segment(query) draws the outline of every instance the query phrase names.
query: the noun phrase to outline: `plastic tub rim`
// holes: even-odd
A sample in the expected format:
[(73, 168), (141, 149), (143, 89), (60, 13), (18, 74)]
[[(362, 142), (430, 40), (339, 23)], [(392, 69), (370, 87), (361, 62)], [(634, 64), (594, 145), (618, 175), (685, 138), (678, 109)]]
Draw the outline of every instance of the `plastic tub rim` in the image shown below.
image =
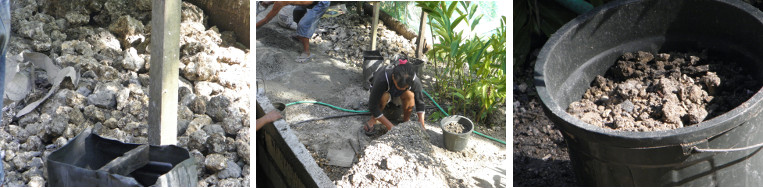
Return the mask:
[[(458, 115), (450, 115), (452, 116), (448, 116), (440, 120), (440, 127), (444, 134), (445, 132), (456, 135), (457, 136), (461, 136), (469, 134), (471, 134), (475, 127), (473, 121), (472, 121), (468, 118), (464, 116)], [(446, 131), (444, 127), (446, 122), (447, 123), (452, 121), (459, 122), (457, 121), (461, 119), (464, 119), (468, 121), (471, 125), (469, 130), (465, 132), (461, 133), (455, 133), (447, 131)]]
[[(607, 10), (628, 4), (635, 3), (643, 0), (624, 0), (606, 4), (585, 13), (572, 20), (564, 25), (548, 39), (548, 41), (542, 48), (539, 54), (534, 70), (535, 75), (533, 76), (536, 89), (544, 107), (546, 108), (557, 117), (567, 122), (574, 128), (576, 127), (590, 133), (627, 140), (658, 139), (666, 137), (688, 135), (699, 132), (719, 126), (723, 120), (731, 120), (739, 118), (742, 114), (746, 113), (763, 100), (763, 88), (759, 89), (753, 96), (738, 106), (727, 112), (708, 120), (699, 123), (676, 129), (644, 132), (621, 131), (603, 128), (586, 123), (579, 119), (574, 117), (568, 113), (553, 99), (545, 85), (543, 78), (545, 74), (544, 70), (548, 59), (549, 53), (556, 48), (563, 36), (566, 36), (581, 24), (591, 19), (595, 16)], [(744, 2), (738, 1), (714, 1), (717, 3), (725, 3), (747, 13), (756, 18), (759, 23), (763, 25), (763, 12), (744, 6)], [(739, 126), (735, 125), (723, 130)], [(726, 131), (722, 131), (715, 135), (721, 134)]]

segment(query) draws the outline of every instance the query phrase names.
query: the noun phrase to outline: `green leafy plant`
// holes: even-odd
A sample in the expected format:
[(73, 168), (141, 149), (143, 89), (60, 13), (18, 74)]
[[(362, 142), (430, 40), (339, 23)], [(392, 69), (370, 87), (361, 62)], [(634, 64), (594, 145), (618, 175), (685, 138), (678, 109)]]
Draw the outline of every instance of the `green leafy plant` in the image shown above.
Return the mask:
[(417, 6), (429, 14), (429, 24), (434, 36), (439, 43), (433, 44), (433, 49), (426, 53), (429, 59), (435, 62), (437, 83), (435, 85), (435, 95), (439, 99), (449, 99), (453, 105), (448, 110), (450, 114), (458, 113), (473, 116), (476, 122), (484, 121), (489, 113), (493, 111), (499, 105), (505, 103), (506, 77), (505, 45), (506, 41), (505, 32), (505, 17), (502, 17), (500, 26), (494, 30), (493, 34), (486, 39), (475, 36), (469, 37), (464, 35), (464, 30), (456, 31), (460, 25), (466, 24), (466, 29), (474, 30), (483, 16), (477, 14), (478, 5), (467, 2), (417, 2)]

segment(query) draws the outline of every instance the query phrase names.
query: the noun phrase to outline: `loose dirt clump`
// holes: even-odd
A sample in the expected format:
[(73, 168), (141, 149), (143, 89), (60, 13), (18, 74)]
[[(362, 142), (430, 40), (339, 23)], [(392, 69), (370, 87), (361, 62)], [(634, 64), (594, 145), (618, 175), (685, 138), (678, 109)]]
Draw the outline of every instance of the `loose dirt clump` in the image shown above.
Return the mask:
[(463, 128), (465, 127), (457, 122), (452, 122), (448, 124), (444, 127), (445, 131), (453, 133), (463, 133), (465, 128)]
[(635, 53), (626, 53), (618, 59), (617, 63), (609, 69), (604, 76), (597, 76), (581, 100), (571, 103), (567, 111), (587, 123), (606, 128), (625, 131), (653, 131), (674, 129), (696, 124), (724, 113), (734, 108), (751, 97), (761, 86), (744, 68), (741, 64), (724, 59), (708, 58), (707, 52), (699, 53), (662, 53), (655, 55), (648, 52), (639, 51)]

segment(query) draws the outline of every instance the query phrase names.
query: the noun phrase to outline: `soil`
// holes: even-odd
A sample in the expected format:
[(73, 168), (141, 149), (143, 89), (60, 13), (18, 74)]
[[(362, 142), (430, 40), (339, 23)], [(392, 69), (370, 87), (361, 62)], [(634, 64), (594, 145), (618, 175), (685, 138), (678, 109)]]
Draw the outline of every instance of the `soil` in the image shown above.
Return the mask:
[[(389, 187), (425, 184), (406, 184), (405, 178), (417, 177), (434, 180), (438, 183), (453, 187), (505, 187), (505, 145), (474, 135), (463, 152), (452, 152), (443, 148), (441, 128), (436, 124), (439, 120), (428, 120), (424, 130), (417, 121), (393, 122), (396, 126), (391, 131), (382, 131), (372, 136), (363, 135), (362, 127), (370, 116), (355, 116), (314, 121), (296, 124), (301, 121), (346, 113), (316, 104), (299, 104), (286, 107), (283, 112), (285, 120), (331, 180), (340, 187), (363, 185)], [(367, 110), (369, 92), (365, 90), (362, 75), (362, 51), (370, 47), (370, 18), (350, 12), (333, 18), (322, 18), (311, 41), (311, 51), (316, 57), (305, 63), (294, 62), (294, 58), (301, 52), (301, 45), (288, 39), (295, 32), (271, 22), (257, 29), (256, 54), (257, 87), (263, 89), (272, 102), (288, 103), (296, 101), (318, 101), (353, 110)], [(412, 54), (414, 43), (389, 30), (380, 22), (378, 48), (386, 60), (400, 53)], [(329, 165), (329, 151), (351, 148), (357, 155), (352, 167), (341, 167)], [(501, 140), (506, 140), (505, 120), (497, 126), (476, 126), (476, 130)], [(432, 81), (431, 71), (423, 67), (421, 77), (425, 87)], [(403, 164), (394, 170), (379, 166), (381, 159), (393, 166)], [(387, 148), (398, 145), (403, 147), (392, 150)], [(495, 115), (505, 117), (505, 111)], [(418, 119), (415, 112), (410, 119)], [(427, 110), (426, 115), (432, 114), (433, 110)], [(365, 178), (369, 174), (377, 178)], [(350, 179), (361, 178), (356, 181)]]
[(604, 76), (597, 76), (581, 100), (571, 103), (567, 111), (574, 116), (590, 124), (605, 128), (624, 131), (638, 131), (642, 132), (674, 129), (694, 125), (722, 114), (736, 107), (751, 97), (761, 86), (742, 65), (736, 62), (716, 57), (708, 57), (707, 52), (699, 53), (666, 53), (654, 54), (647, 52), (640, 51), (632, 53), (626, 53), (618, 59), (617, 63), (609, 69)]
[(513, 116), (513, 128), (512, 132), (513, 138), (513, 186), (550, 186), (554, 187), (565, 186), (579, 186), (576, 181), (568, 153), (567, 145), (561, 133), (544, 113), (542, 105), (535, 88), (532, 77), (535, 61), (530, 61), (526, 66), (515, 69), (513, 76), (513, 96), (512, 100)]
[(447, 131), (453, 133), (463, 133), (465, 128), (464, 126), (459, 123), (455, 122), (451, 122), (444, 127), (445, 131)]

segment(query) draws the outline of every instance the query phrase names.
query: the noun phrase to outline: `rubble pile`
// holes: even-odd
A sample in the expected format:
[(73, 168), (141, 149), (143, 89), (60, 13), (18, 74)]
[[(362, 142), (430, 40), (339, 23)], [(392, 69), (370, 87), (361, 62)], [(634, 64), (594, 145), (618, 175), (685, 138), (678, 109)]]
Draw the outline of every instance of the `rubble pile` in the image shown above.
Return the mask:
[[(0, 153), (4, 152), (3, 164), (6, 171), (5, 186), (45, 186), (46, 180), (43, 171), (43, 161), (52, 152), (64, 145), (75, 136), (90, 126), (97, 135), (129, 143), (148, 143), (148, 117), (151, 26), (151, 0), (126, 1), (120, 0), (19, 0), (12, 2), (12, 31), (8, 54), (9, 58), (21, 59), (25, 52), (35, 52), (45, 54), (59, 67), (72, 67), (78, 71), (79, 83), (64, 81), (58, 90), (36, 109), (20, 117), (15, 117), (19, 110), (28, 104), (41, 98), (52, 88), (45, 71), (39, 68), (31, 71), (34, 85), (30, 94), (22, 100), (12, 101), (6, 99), (0, 129)], [(207, 24), (207, 17), (201, 9), (184, 1), (181, 12), (180, 65), (178, 120), (178, 146), (188, 149), (197, 162), (199, 186), (241, 186), (246, 187), (250, 186), (249, 169), (250, 162), (249, 143), (249, 100), (250, 86), (247, 79), (251, 66), (247, 62), (251, 51), (235, 41), (234, 32), (220, 31), (215, 27)]]
[[(346, 14), (334, 17), (322, 18), (312, 40), (323, 49), (328, 56), (336, 58), (355, 65), (362, 65), (363, 55), (363, 51), (370, 50), (371, 46), (371, 42), (372, 16), (361, 16), (354, 12), (348, 12)], [(386, 60), (394, 59), (394, 56), (398, 54), (405, 54), (412, 58), (415, 54), (415, 39), (409, 40), (389, 29), (379, 20), (377, 30), (377, 48)]]

